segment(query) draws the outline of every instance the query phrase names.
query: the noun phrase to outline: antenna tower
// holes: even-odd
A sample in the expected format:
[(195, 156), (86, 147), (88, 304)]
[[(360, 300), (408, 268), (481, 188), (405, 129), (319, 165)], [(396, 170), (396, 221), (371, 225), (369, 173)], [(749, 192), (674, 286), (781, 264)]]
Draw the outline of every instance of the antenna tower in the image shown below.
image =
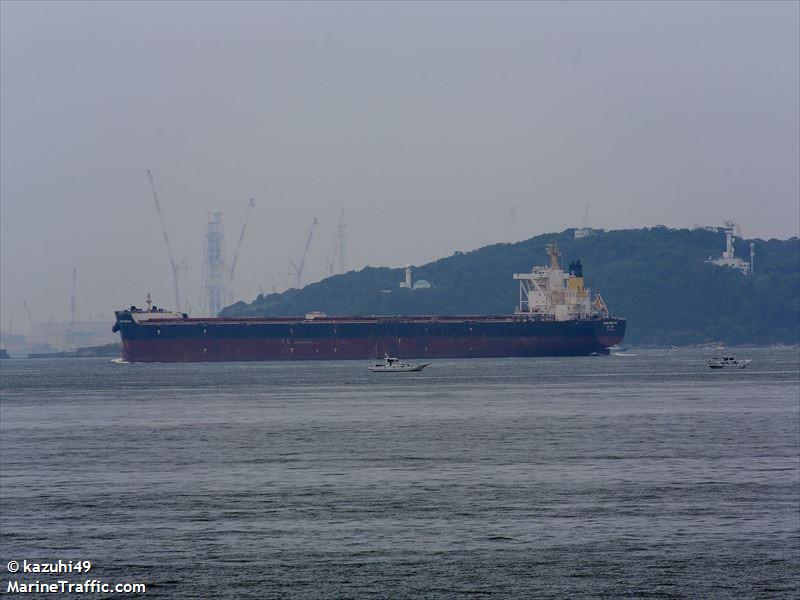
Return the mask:
[(207, 212), (206, 217), (206, 224), (204, 244), (203, 285), (203, 299), (201, 303), (205, 316), (216, 317), (223, 307), (224, 303), (228, 297), (228, 287), (229, 271), (225, 264), (224, 237), (221, 212)]

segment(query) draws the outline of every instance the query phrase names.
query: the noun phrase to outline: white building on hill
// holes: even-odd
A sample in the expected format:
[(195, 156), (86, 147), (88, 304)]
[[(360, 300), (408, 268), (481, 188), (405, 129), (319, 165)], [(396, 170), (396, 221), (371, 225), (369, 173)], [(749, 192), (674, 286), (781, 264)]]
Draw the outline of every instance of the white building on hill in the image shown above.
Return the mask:
[(429, 289), (433, 286), (428, 280), (422, 279), (415, 282), (412, 281), (412, 267), (408, 264), (405, 269), (405, 280), (399, 283), (399, 287), (402, 288), (415, 290), (424, 289)]
[(754, 263), (754, 244), (750, 243), (750, 257), (749, 261), (734, 257), (734, 239), (736, 232), (737, 224), (732, 221), (725, 221), (723, 229), (726, 235), (726, 249), (718, 259), (710, 257), (704, 262), (723, 267), (731, 267), (740, 271), (745, 275), (749, 275), (753, 273)]

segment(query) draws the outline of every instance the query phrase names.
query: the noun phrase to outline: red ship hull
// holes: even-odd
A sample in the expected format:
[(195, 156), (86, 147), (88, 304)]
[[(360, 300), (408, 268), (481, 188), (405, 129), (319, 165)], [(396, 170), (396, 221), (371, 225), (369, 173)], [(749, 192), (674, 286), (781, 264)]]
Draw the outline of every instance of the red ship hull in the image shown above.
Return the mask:
[(256, 361), (368, 359), (387, 353), (405, 358), (458, 358), (586, 355), (605, 352), (624, 338), (625, 322), (621, 319), (593, 319), (569, 321), (536, 321), (506, 317), (383, 317), (304, 319), (248, 319), (242, 320), (210, 319), (156, 320), (137, 324), (127, 311), (120, 311), (116, 327), (122, 334), (123, 359), (132, 362)]

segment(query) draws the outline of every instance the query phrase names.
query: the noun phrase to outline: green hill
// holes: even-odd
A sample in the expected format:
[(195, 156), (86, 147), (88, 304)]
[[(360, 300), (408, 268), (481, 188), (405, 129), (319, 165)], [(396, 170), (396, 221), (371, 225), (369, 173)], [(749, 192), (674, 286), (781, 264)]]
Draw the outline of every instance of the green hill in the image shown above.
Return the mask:
[(573, 230), (537, 236), (518, 243), (496, 244), (465, 253), (460, 253), (414, 268), (414, 280), (428, 279), (435, 287), (425, 290), (408, 290), (397, 287), (404, 276), (403, 268), (368, 267), (283, 293), (260, 296), (250, 304), (239, 302), (223, 310), (221, 316), (290, 316), (318, 310), (330, 315), (462, 314), (509, 314), (518, 302), (518, 284), (510, 278), (513, 272), (528, 272), (533, 265), (546, 264), (545, 244), (556, 240), (562, 253), (562, 265), (581, 258), (588, 287), (602, 294), (612, 314), (628, 319), (627, 344), (678, 345), (719, 341), (729, 344), (796, 344), (800, 339), (800, 240), (735, 240), (737, 253), (749, 253), (749, 242), (756, 244), (755, 275), (745, 276), (731, 268), (721, 268), (703, 263), (710, 256), (719, 257), (726, 241), (723, 232), (658, 227), (632, 230), (599, 231), (592, 237), (575, 239)]

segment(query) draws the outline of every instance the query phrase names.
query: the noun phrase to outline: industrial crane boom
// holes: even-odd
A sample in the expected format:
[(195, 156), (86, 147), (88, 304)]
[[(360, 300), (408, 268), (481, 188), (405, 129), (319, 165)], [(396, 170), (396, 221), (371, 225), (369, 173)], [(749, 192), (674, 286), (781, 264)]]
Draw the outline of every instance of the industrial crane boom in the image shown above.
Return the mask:
[(51, 314), (47, 327), (45, 335), (45, 345), (49, 346), (49, 338), (54, 318), (54, 315)]
[(336, 274), (341, 274), (345, 272), (345, 250), (346, 226), (344, 220), (344, 209), (341, 208), (339, 220), (337, 227), (336, 239), (334, 243), (329, 257), (326, 261), (326, 269), (330, 277)]
[(71, 323), (75, 323), (76, 303), (76, 285), (77, 269), (73, 269), (72, 280), (72, 291), (70, 299), (70, 303)]
[(295, 265), (293, 261), (289, 261), (294, 270), (295, 282), (295, 287), (300, 288), (302, 284), (302, 275), (306, 258), (312, 241), (315, 227), (318, 223), (318, 219), (315, 217), (312, 222), (299, 266)]
[(162, 228), (163, 237), (167, 248), (173, 277), (175, 301), (174, 310), (180, 310), (180, 300), (178, 276), (178, 270), (187, 268), (187, 260), (176, 263), (172, 252), (164, 219), (152, 174), (149, 168), (146, 171)]
[(243, 242), (244, 237), (247, 225), (248, 218), (251, 210), (254, 206), (255, 200), (251, 198), (245, 211), (244, 217), (240, 234), (230, 268), (230, 283), (233, 284), (234, 278), (234, 274), (238, 259), (238, 255)]
[(345, 272), (345, 240), (347, 236), (346, 229), (347, 229), (344, 220), (344, 209), (341, 208), (339, 220), (337, 227), (337, 240), (336, 244), (337, 252), (337, 263), (336, 269), (340, 275)]
[(23, 299), (23, 304), (26, 311), (31, 329), (35, 328), (34, 327), (34, 320), (33, 320), (31, 312), (26, 301), (24, 300)]

